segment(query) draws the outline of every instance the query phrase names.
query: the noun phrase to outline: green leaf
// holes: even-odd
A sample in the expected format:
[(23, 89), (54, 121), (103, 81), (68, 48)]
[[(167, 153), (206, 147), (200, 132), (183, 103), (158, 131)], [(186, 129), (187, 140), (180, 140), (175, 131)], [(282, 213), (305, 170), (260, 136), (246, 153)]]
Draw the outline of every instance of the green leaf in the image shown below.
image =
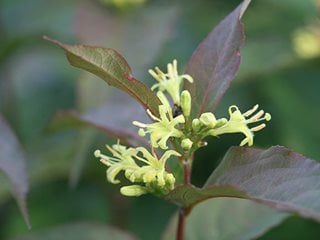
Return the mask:
[(112, 49), (108, 48), (97, 47), (82, 45), (70, 45), (64, 44), (56, 40), (45, 37), (43, 38), (59, 46), (64, 49), (69, 62), (73, 66), (87, 71), (99, 77), (105, 81), (110, 85), (124, 91), (133, 97), (144, 106), (145, 109), (150, 109), (151, 112), (158, 116), (158, 106), (160, 101), (150, 88), (143, 83), (135, 79), (132, 75), (131, 68), (123, 57), (119, 53)]
[(225, 92), (234, 78), (238, 70), (240, 63), (240, 49), (244, 41), (244, 36), (242, 24), (240, 20), (243, 14), (250, 2), (250, 0), (244, 0), (239, 6), (215, 27), (203, 41), (202, 41), (194, 52), (188, 64), (186, 72), (194, 78), (194, 83), (186, 83), (186, 88), (190, 91), (193, 98), (193, 116), (197, 116), (203, 112), (215, 110)]
[[(252, 202), (240, 199), (222, 198), (218, 199), (213, 199), (203, 202), (196, 206), (188, 216), (186, 222), (186, 231), (185, 229), (186, 240), (200, 239), (231, 240), (244, 240), (255, 239), (263, 234), (271, 228), (281, 223), (288, 215), (283, 213), (278, 213), (268, 207)], [(171, 220), (166, 230), (162, 240), (174, 240), (175, 238), (177, 223), (177, 213)]]
[(9, 180), (12, 186), (12, 193), (17, 201), (18, 205), (27, 225), (30, 229), (30, 223), (26, 205), (26, 195), (28, 191), (28, 179), (26, 167), (26, 162), (24, 154), (22, 149), (16, 137), (4, 118), (0, 114), (0, 169), (5, 175)]
[(249, 199), (270, 206), (277, 210), (284, 211), (297, 214), (303, 217), (311, 218), (320, 222), (320, 164), (288, 149), (280, 146), (275, 146), (266, 150), (238, 147), (233, 147), (229, 150), (221, 163), (218, 167), (212, 174), (205, 185), (202, 189), (191, 186), (183, 187), (179, 187), (167, 196), (166, 198), (184, 206), (192, 206), (208, 198), (213, 198), (225, 196), (229, 197)]
[(48, 229), (30, 233), (23, 236), (17, 237), (11, 240), (58, 240), (56, 239), (63, 240), (123, 240), (130, 240), (137, 239), (132, 236), (120, 230), (110, 226), (98, 223), (88, 222), (78, 222), (55, 227)]

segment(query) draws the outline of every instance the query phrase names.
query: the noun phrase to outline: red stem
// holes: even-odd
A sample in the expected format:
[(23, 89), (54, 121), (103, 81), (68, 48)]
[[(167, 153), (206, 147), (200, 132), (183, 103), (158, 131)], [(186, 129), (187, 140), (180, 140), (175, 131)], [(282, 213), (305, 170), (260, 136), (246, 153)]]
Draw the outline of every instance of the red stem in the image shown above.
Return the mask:
[(183, 168), (184, 176), (184, 183), (185, 185), (189, 185), (191, 181), (191, 171), (190, 167), (191, 167), (189, 163), (185, 163), (183, 166), (184, 170)]
[[(179, 213), (177, 231), (176, 240), (184, 240), (185, 224), (186, 217), (190, 210), (190, 208), (185, 208), (181, 207)], [(183, 162), (184, 181), (184, 185), (189, 185), (191, 182), (191, 172), (192, 156), (187, 162)]]
[(185, 219), (185, 212), (183, 208), (181, 208), (179, 212), (179, 216), (177, 229), (177, 233), (176, 240), (184, 240), (184, 235)]

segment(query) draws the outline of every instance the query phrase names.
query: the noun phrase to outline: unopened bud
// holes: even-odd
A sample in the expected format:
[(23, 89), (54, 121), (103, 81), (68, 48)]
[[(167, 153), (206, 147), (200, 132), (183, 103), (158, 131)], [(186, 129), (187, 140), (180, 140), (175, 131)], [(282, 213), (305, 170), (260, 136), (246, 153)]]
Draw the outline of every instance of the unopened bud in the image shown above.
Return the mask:
[(213, 113), (209, 112), (205, 112), (207, 113), (202, 113), (199, 120), (200, 120), (201, 123), (206, 126), (210, 128), (214, 128), (216, 125), (217, 121)]
[(181, 94), (181, 100), (180, 98), (181, 104), (181, 106), (183, 114), (185, 117), (189, 117), (190, 116), (191, 108), (191, 96), (188, 90), (184, 90)]
[(192, 129), (196, 132), (198, 132), (199, 131), (201, 127), (201, 123), (199, 119), (195, 118), (194, 120), (193, 118), (192, 125)]
[(218, 119), (216, 123), (215, 128), (218, 128), (226, 124), (228, 121), (226, 118), (220, 118), (222, 119)]
[(173, 190), (174, 188), (175, 180), (175, 176), (174, 178), (173, 174), (169, 173), (170, 174), (166, 174), (165, 177), (166, 184), (167, 184), (170, 190)]
[(132, 196), (137, 197), (142, 195), (148, 193), (147, 188), (139, 185), (130, 185), (132, 186), (127, 186), (121, 187), (120, 191), (122, 195), (127, 196)]
[(188, 138), (184, 139), (183, 139), (181, 143), (181, 147), (185, 150), (187, 150), (191, 149), (191, 148), (193, 144), (193, 142)]

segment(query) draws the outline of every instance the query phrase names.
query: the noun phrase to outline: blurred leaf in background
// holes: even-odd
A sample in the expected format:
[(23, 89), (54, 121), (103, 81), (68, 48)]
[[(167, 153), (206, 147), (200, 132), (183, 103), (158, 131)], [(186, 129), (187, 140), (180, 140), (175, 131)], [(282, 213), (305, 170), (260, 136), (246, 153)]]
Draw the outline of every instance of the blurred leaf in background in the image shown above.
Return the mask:
[[(114, 48), (125, 56), (132, 68), (135, 77), (150, 86), (147, 70), (155, 65), (163, 66), (174, 58), (185, 64), (196, 46), (219, 21), (238, 4), (239, 0), (225, 1), (221, 0), (179, 1), (129, 1), (131, 6), (121, 7), (113, 1), (84, 0), (80, 1), (72, 0), (67, 1), (31, 0), (27, 2), (16, 0), (1, 0), (0, 5), (0, 110), (17, 136), (27, 156), (27, 167), (31, 185), (28, 203), (33, 230), (28, 231), (14, 202), (10, 197), (8, 189), (0, 185), (0, 239), (21, 239), (21, 235), (26, 234), (31, 240), (42, 235), (41, 239), (56, 239), (59, 233), (70, 226), (75, 229), (95, 231), (97, 235), (82, 235), (100, 239), (99, 234), (107, 235), (110, 229), (104, 225), (113, 225), (130, 231), (140, 239), (160, 239), (164, 229), (175, 210), (174, 206), (150, 196), (139, 199), (127, 199), (118, 195), (118, 190), (105, 183), (105, 169), (92, 157), (92, 152), (106, 142), (114, 140), (94, 129), (61, 131), (51, 135), (45, 132), (54, 114), (63, 110), (72, 110), (80, 117), (86, 116), (101, 124), (108, 123), (108, 106), (117, 98), (124, 99), (115, 90), (110, 88), (102, 81), (89, 74), (70, 68), (60, 52), (41, 39), (44, 34), (71, 43), (80, 43)], [(318, 36), (319, 22), (315, 0), (252, 1), (243, 19), (246, 32), (246, 43), (242, 50), (242, 60), (237, 78), (218, 109), (218, 115), (227, 115), (221, 110), (237, 101), (244, 108), (250, 107), (252, 103), (261, 102), (262, 107), (273, 114), (273, 119), (268, 130), (257, 138), (256, 145), (263, 147), (278, 144), (287, 146), (312, 159), (320, 159), (319, 147), (320, 133), (318, 124), (320, 120), (319, 95), (320, 61), (317, 47), (320, 41)], [(212, 140), (208, 149), (199, 151), (195, 158), (203, 158), (201, 164), (196, 159), (192, 182), (200, 187), (220, 161), (230, 144), (238, 145), (238, 140), (225, 135), (219, 142)], [(291, 216), (260, 239), (300, 239), (307, 236), (308, 239), (320, 239), (319, 223)], [(235, 232), (245, 231), (249, 240), (252, 233), (264, 234), (255, 218), (255, 209), (246, 209), (246, 203), (239, 203), (242, 207), (237, 210), (228, 224), (241, 225)], [(248, 230), (240, 220), (252, 215), (255, 224)], [(272, 216), (269, 220), (270, 227), (280, 222)], [(219, 210), (220, 203), (213, 204), (207, 208)], [(122, 109), (119, 105), (111, 114), (120, 114)], [(300, 39), (306, 39), (312, 43), (305, 47)], [(224, 201), (237, 208), (238, 204), (231, 201)], [(68, 186), (68, 179), (75, 188), (71, 190)], [(99, 109), (103, 114), (91, 115)], [(197, 220), (197, 211), (190, 221)], [(74, 127), (76, 123), (71, 121), (70, 126)], [(227, 235), (234, 239), (231, 231)], [(214, 219), (214, 214), (207, 217)], [(307, 50), (308, 59), (304, 57)]]

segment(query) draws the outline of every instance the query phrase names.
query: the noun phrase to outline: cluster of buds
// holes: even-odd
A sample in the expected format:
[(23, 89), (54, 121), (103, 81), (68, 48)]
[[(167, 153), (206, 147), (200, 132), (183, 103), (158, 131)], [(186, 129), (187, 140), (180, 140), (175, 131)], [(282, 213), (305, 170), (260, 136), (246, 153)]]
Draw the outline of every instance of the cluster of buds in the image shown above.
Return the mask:
[[(199, 148), (206, 145), (205, 138), (209, 136), (217, 137), (223, 134), (234, 133), (241, 133), (246, 137), (241, 141), (240, 146), (246, 145), (251, 146), (253, 142), (254, 133), (262, 129), (267, 125), (261, 121), (267, 121), (271, 120), (271, 115), (262, 110), (258, 110), (259, 106), (255, 105), (252, 109), (242, 113), (237, 106), (233, 105), (229, 107), (229, 119), (223, 118), (217, 119), (213, 113), (209, 112), (202, 113), (198, 118), (190, 119), (191, 107), (191, 96), (188, 90), (181, 91), (181, 86), (184, 79), (192, 83), (193, 79), (189, 74), (179, 75), (177, 68), (177, 62), (175, 59), (173, 63), (169, 63), (167, 67), (167, 73), (165, 73), (157, 67), (149, 72), (158, 82), (152, 86), (152, 90), (158, 89), (157, 95), (161, 102), (159, 106), (159, 117), (155, 116), (149, 109), (147, 112), (153, 122), (151, 123), (145, 123), (134, 121), (133, 124), (139, 128), (138, 132), (139, 136), (144, 137), (148, 134), (150, 138), (151, 150), (152, 154), (146, 149), (142, 147), (134, 148), (127, 148), (119, 144), (119, 142), (111, 147), (107, 146), (108, 150), (112, 153), (113, 157), (104, 155), (96, 149), (95, 156), (100, 158), (102, 163), (108, 166), (107, 174), (107, 178), (110, 182), (115, 184), (120, 182), (115, 178), (121, 170), (125, 176), (133, 185), (122, 187), (120, 191), (123, 195), (130, 196), (139, 196), (146, 193), (165, 194), (174, 188), (175, 180), (174, 175), (166, 171), (166, 161), (171, 156), (189, 155)], [(158, 148), (165, 150), (160, 160), (156, 155), (154, 150)], [(168, 143), (170, 140), (176, 143), (176, 150), (168, 150)], [(259, 123), (254, 126), (248, 126), (255, 123)]]

